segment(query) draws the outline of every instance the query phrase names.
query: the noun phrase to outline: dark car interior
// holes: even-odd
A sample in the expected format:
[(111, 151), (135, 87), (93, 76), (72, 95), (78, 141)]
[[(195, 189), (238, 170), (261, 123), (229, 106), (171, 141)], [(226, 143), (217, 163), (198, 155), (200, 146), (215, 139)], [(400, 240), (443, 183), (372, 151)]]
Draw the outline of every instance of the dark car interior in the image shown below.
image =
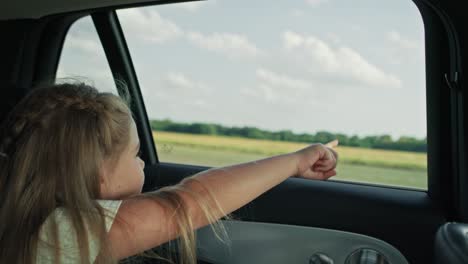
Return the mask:
[[(323, 182), (292, 178), (287, 180), (234, 213), (235, 218), (250, 225), (233, 226), (233, 230), (247, 228), (262, 235), (255, 223), (278, 224), (270, 227), (278, 232), (286, 232), (283, 243), (299, 248), (303, 242), (294, 241), (294, 229), (280, 230), (280, 225), (341, 231), (367, 236), (392, 245), (410, 263), (468, 263), (468, 171), (466, 159), (468, 144), (465, 140), (468, 105), (465, 101), (466, 91), (464, 82), (468, 77), (462, 68), (468, 61), (468, 56), (465, 48), (468, 43), (468, 28), (464, 26), (466, 15), (461, 2), (453, 0), (414, 0), (424, 19), (426, 55), (426, 86), (428, 161), (428, 190), (424, 191), (401, 188), (392, 188), (376, 185), (331, 181)], [(68, 30), (75, 20), (87, 15), (91, 16), (103, 47), (114, 78), (125, 81), (133, 101), (132, 107), (139, 133), (143, 158), (146, 163), (144, 191), (172, 184), (209, 167), (159, 162), (157, 148), (153, 140), (146, 110), (130, 54), (115, 10), (133, 6), (175, 4), (179, 1), (116, 1), (97, 4), (90, 1), (75, 1), (75, 5), (57, 1), (46, 1), (49, 8), (37, 9), (37, 12), (19, 12), (27, 8), (28, 0), (0, 3), (0, 32), (2, 39), (0, 46), (1, 119), (27, 91), (38, 84), (54, 81), (63, 44)], [(255, 248), (259, 244), (241, 244), (235, 254), (243, 254), (254, 263), (262, 263), (257, 254), (269, 254), (264, 247)], [(311, 258), (309, 263), (344, 263), (333, 261), (309, 251)], [(208, 254), (198, 263), (218, 263), (222, 257), (212, 257)], [(389, 263), (391, 262), (367, 262), (345, 262), (350, 263)], [(329, 233), (322, 239), (332, 239), (333, 235)], [(268, 250), (293, 250), (286, 247)], [(318, 200), (322, 203), (297, 202)], [(284, 255), (291, 255), (293, 251), (284, 251)], [(254, 251), (248, 252), (245, 247), (250, 247)], [(335, 239), (344, 238), (337, 234)], [(212, 250), (217, 247), (206, 246)], [(31, 4), (30, 10), (37, 4)]]

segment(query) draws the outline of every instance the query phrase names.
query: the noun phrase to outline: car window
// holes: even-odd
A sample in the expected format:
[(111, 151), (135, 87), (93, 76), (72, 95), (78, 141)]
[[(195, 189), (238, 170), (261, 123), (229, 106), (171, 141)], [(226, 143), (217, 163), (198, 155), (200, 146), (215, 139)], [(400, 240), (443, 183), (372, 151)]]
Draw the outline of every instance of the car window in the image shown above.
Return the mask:
[(92, 85), (101, 91), (117, 94), (117, 89), (108, 63), (102, 46), (92, 20), (90, 16), (86, 16), (73, 23), (66, 36), (59, 63), (56, 76), (56, 82), (64, 82), (74, 80), (82, 81)]
[(257, 159), (298, 149), (314, 142), (325, 143), (336, 138), (340, 140), (338, 176), (334, 179), (423, 189), (427, 188), (425, 65), (424, 50), (424, 29), (421, 15), (412, 1), (352, 1), (312, 0), (271, 2), (263, 0), (255, 1), (209, 1), (163, 5), (118, 10), (118, 14), (132, 57), (148, 112), (160, 161), (173, 163), (221, 166)]

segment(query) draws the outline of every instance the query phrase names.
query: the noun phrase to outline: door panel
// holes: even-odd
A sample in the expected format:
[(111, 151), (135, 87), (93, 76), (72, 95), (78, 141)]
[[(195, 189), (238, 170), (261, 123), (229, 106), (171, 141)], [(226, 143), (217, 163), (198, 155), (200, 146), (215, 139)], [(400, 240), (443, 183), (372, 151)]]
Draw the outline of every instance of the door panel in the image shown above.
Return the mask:
[(233, 264), (256, 263), (283, 264), (324, 263), (367, 263), (390, 263), (407, 264), (408, 262), (400, 252), (389, 244), (377, 239), (349, 232), (311, 227), (242, 221), (229, 220), (223, 222), (228, 238), (222, 241), (217, 238), (211, 227), (205, 227), (197, 230), (197, 238), (198, 258), (216, 264)]
[[(331, 181), (324, 182), (294, 178), (290, 178), (232, 214), (236, 220), (286, 224), (330, 229), (351, 232), (369, 236), (383, 240), (398, 249), (407, 259), (411, 263), (431, 263), (433, 256), (433, 246), (434, 236), (439, 226), (445, 222), (442, 211), (430, 198), (426, 192), (398, 189)], [(174, 184), (184, 178), (206, 169), (207, 167), (177, 165), (177, 164), (162, 163), (156, 166), (148, 166), (145, 170), (147, 181), (145, 191), (158, 187)]]

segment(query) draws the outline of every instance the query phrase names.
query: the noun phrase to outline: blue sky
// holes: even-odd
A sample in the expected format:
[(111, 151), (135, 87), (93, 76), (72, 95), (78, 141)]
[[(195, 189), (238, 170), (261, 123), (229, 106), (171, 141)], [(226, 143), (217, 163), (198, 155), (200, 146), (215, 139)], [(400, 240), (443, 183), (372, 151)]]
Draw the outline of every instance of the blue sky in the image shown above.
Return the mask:
[[(396, 138), (403, 135), (421, 138), (426, 136), (424, 49), (424, 29), (422, 19), (415, 5), (409, 0), (380, 1), (372, 0), (288, 0), (267, 1), (263, 0), (207, 0), (209, 1), (138, 8), (117, 11), (126, 36), (150, 118), (167, 118), (183, 122), (211, 122), (231, 126), (253, 126), (270, 130), (288, 129), (300, 133), (314, 133), (322, 130), (359, 136), (389, 134)], [(67, 38), (59, 68), (59, 77), (85, 76), (101, 90), (113, 89), (111, 77), (90, 19), (86, 18), (74, 24)]]

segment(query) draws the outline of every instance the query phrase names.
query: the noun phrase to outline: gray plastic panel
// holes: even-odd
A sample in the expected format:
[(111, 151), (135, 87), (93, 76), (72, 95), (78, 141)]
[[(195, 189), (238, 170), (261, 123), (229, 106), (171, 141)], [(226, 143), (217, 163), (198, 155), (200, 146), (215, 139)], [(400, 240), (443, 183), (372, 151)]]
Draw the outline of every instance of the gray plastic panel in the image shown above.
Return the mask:
[(389, 244), (381, 240), (358, 234), (333, 230), (309, 227), (265, 223), (234, 221), (223, 221), (229, 238), (228, 244), (221, 242), (214, 234), (211, 227), (205, 227), (197, 231), (198, 255), (199, 259), (215, 264), (246, 264), (250, 263), (261, 264), (265, 263), (272, 264), (309, 264), (310, 257), (317, 253), (324, 253), (333, 260), (335, 264), (345, 263), (347, 256), (360, 249), (373, 249), (384, 255), (390, 264), (408, 264), (407, 260), (399, 251)]

